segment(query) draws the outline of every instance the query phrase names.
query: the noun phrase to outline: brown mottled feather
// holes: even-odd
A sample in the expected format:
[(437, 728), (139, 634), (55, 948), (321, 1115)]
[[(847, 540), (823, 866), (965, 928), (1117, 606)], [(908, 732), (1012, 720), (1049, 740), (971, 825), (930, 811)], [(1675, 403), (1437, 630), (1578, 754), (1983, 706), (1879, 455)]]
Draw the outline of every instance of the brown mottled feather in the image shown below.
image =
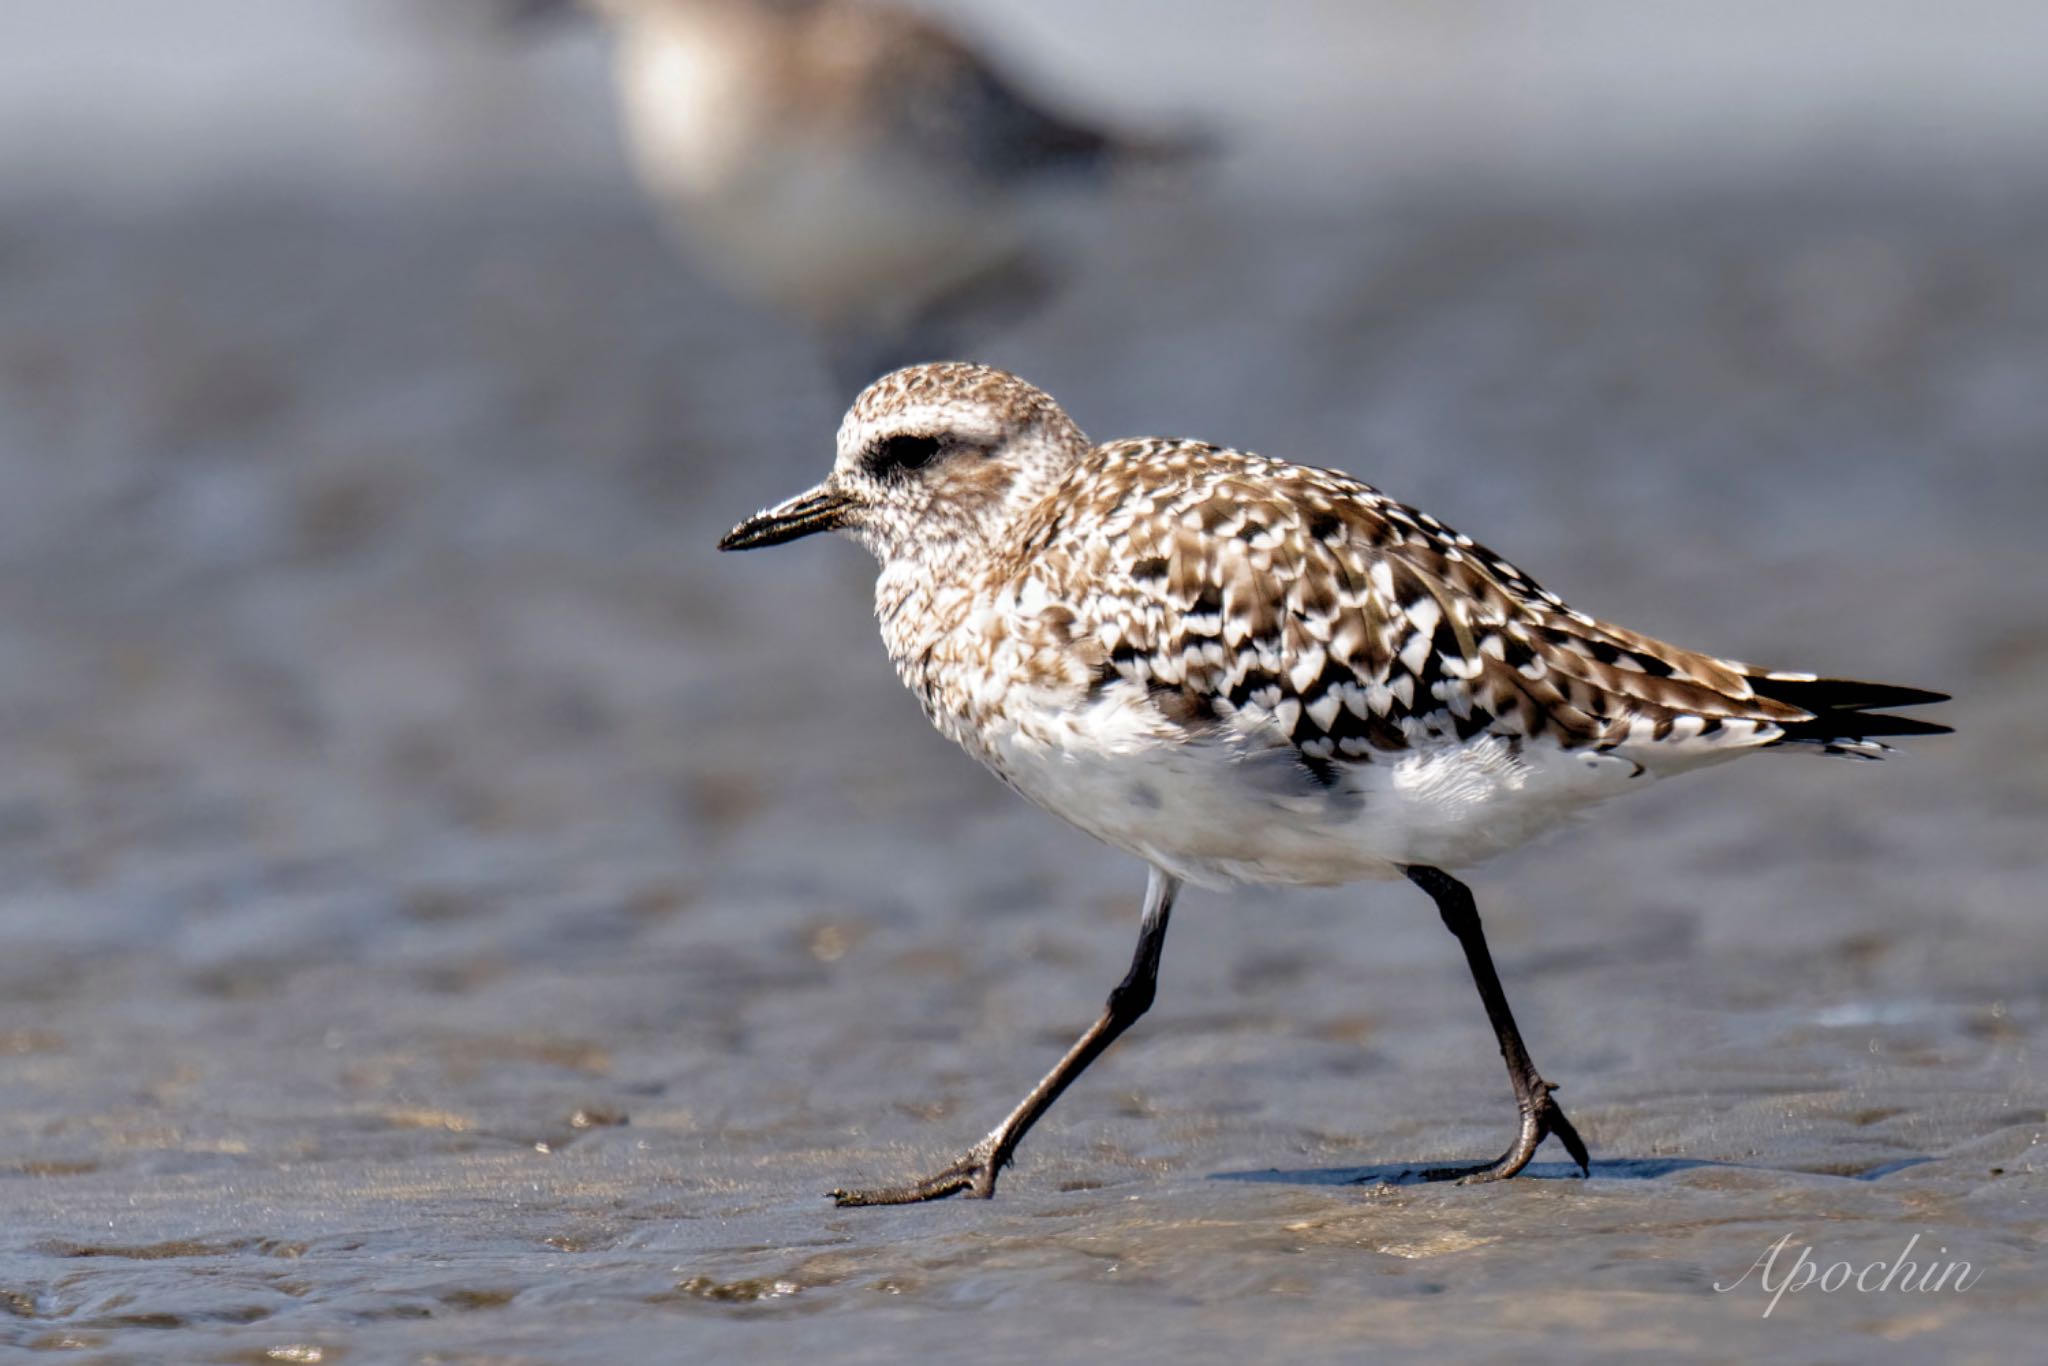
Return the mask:
[(1347, 476), (1195, 443), (1139, 440), (1096, 447), (1049, 502), (1063, 509), (1065, 536), (1023, 533), (1009, 576), (1038, 576), (1056, 598), (1075, 604), (1074, 640), (1095, 645), (1088, 663), (1172, 697), (1175, 714), (1278, 727), (1309, 760), (1360, 761), (1434, 738), (1489, 734), (1553, 739), (1568, 748), (1670, 740), (1684, 717), (1724, 738), (1733, 749), (1769, 741), (1810, 713), (1758, 694), (1748, 680), (1760, 671), (1597, 623), (1570, 608), (1492, 551)]

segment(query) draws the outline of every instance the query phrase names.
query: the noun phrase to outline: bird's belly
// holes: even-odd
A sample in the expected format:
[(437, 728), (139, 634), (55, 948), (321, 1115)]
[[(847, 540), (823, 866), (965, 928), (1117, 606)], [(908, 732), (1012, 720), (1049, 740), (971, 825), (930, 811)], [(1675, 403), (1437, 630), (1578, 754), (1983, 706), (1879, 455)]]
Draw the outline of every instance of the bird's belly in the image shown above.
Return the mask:
[(1403, 865), (1468, 866), (1545, 833), (1592, 803), (1649, 780), (1635, 764), (1612, 756), (1490, 736), (1339, 767), (1327, 786), (1299, 762), (1293, 750), (1235, 743), (1229, 738), (1131, 745), (1093, 743), (1086, 727), (1071, 727), (1063, 743), (1019, 726), (993, 738), (985, 759), (1026, 796), (1098, 838), (1201, 886), (1261, 883), (1324, 885), (1399, 876)]
[[(764, 147), (743, 173), (711, 190), (676, 183), (656, 184), (679, 212), (678, 229), (729, 283), (825, 325), (889, 325), (975, 278), (1002, 268), (1024, 249), (1024, 232), (1000, 202), (971, 207), (921, 177), (902, 177), (890, 165), (863, 166), (838, 149), (783, 145)], [(658, 182), (662, 173), (650, 167), (649, 180)]]

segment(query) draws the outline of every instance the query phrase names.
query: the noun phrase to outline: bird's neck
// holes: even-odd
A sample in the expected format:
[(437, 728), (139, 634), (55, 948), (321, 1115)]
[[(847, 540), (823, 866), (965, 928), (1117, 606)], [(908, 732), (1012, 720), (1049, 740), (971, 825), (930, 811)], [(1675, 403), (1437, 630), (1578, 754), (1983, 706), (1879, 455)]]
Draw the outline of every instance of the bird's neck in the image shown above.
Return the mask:
[(960, 718), (947, 706), (945, 681), (952, 668), (959, 636), (967, 630), (976, 605), (976, 595), (968, 583), (957, 579), (939, 580), (924, 566), (904, 558), (884, 563), (876, 582), (875, 608), (882, 640), (901, 681), (916, 696), (929, 719), (947, 736), (963, 743), (968, 739)]

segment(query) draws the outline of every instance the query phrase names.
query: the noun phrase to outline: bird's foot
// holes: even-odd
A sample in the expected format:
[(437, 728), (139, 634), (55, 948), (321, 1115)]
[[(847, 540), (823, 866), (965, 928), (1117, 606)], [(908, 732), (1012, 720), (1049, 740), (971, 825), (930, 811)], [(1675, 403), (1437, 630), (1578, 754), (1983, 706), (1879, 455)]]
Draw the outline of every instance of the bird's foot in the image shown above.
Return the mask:
[(866, 1189), (836, 1189), (828, 1193), (839, 1207), (909, 1204), (941, 1199), (964, 1193), (984, 1200), (993, 1196), (1000, 1164), (990, 1143), (984, 1142), (947, 1167), (925, 1178), (901, 1186)]
[(1494, 1162), (1471, 1166), (1434, 1168), (1422, 1172), (1422, 1180), (1475, 1184), (1511, 1178), (1524, 1169), (1546, 1136), (1556, 1136), (1580, 1168), (1582, 1176), (1590, 1177), (1590, 1162), (1587, 1148), (1571, 1123), (1551, 1097), (1556, 1086), (1538, 1078), (1532, 1087), (1533, 1099), (1522, 1108), (1521, 1129), (1516, 1142)]

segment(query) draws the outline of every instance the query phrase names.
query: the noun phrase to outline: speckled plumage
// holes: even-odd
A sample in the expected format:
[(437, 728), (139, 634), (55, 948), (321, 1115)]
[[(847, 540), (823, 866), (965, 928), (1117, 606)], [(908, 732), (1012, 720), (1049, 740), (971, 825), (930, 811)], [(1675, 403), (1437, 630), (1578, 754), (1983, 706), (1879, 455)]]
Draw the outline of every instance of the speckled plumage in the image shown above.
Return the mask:
[[(1808, 710), (1795, 699), (1818, 682), (1678, 648), (1579, 614), (1487, 547), (1345, 475), (1191, 441), (1140, 439), (1092, 445), (1048, 396), (1001, 371), (953, 363), (901, 371), (868, 388), (847, 415), (835, 478), (861, 496), (845, 525), (882, 559), (876, 606), (892, 661), (938, 727), (1034, 800), (1109, 841), (1195, 882), (1330, 882), (1394, 874), (1407, 863), (1467, 866), (1643, 780), (1788, 740), (1873, 756), (1897, 720), (1856, 709), (1912, 701), (1911, 691), (1834, 684), (1835, 706)], [(914, 472), (872, 473), (876, 444), (904, 434), (943, 438), (951, 447)]]
[(890, 658), (935, 725), (1030, 799), (1153, 867), (1134, 966), (1097, 1023), (998, 1129), (951, 1168), (905, 1187), (839, 1193), (844, 1204), (899, 1203), (971, 1190), (986, 1196), (1017, 1141), (1071, 1079), (1149, 1004), (1168, 913), (1181, 882), (1327, 884), (1404, 875), (1428, 892), (1465, 951), (1515, 1087), (1523, 1125), (1516, 1143), (1496, 1162), (1428, 1173), (1467, 1181), (1512, 1177), (1551, 1135), (1585, 1168), (1588, 1152), (1527, 1055), (1492, 963), (1469, 892), (1448, 873), (1519, 844), (1599, 801), (1702, 764), (1773, 745), (1880, 758), (1883, 736), (1939, 733), (1945, 728), (1881, 710), (1943, 700), (1938, 693), (1769, 671), (1669, 645), (1580, 614), (1485, 546), (1345, 475), (1192, 441), (1140, 439), (1093, 445), (1048, 395), (989, 367), (947, 363), (901, 370), (868, 387), (845, 417), (833, 472), (816, 489), (741, 524), (721, 545), (739, 550), (829, 529), (849, 532), (879, 558), (876, 609)]

